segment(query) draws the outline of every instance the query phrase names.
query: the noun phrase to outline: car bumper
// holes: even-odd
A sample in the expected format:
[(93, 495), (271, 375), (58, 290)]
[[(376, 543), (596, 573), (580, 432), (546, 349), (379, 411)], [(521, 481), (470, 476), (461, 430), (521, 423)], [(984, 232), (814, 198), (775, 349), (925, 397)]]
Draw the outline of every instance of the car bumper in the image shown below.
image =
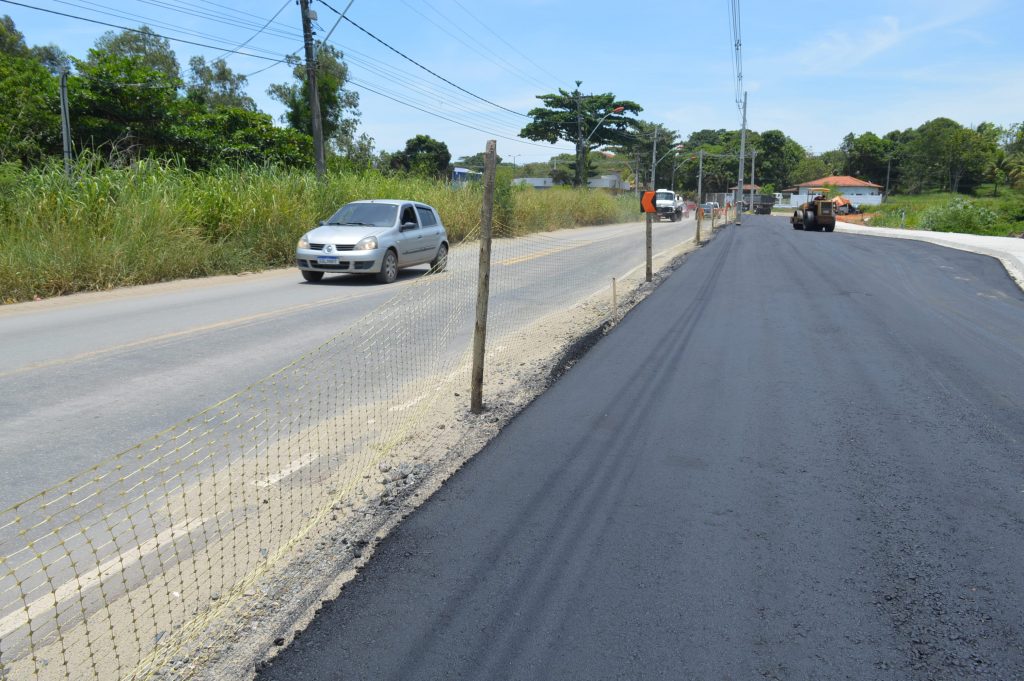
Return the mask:
[(380, 272), (385, 251), (380, 249), (371, 251), (344, 251), (328, 255), (319, 251), (303, 249), (298, 249), (296, 253), (296, 266), (301, 270), (315, 271), (328, 273), (338, 272), (375, 273)]

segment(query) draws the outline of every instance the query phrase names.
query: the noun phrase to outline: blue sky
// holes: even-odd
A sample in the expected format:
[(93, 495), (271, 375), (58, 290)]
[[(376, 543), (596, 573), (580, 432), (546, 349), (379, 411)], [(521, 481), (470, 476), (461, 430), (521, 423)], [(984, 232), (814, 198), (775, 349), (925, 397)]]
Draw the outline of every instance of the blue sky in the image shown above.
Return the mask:
[[(1018, 0), (890, 0), (773, 2), (740, 0), (744, 87), (749, 94), (748, 127), (760, 131), (777, 128), (816, 153), (837, 147), (845, 134), (909, 128), (943, 115), (970, 126), (987, 120), (1004, 126), (1024, 120), (1024, 4)], [(520, 114), (537, 105), (536, 95), (581, 82), (583, 93), (610, 92), (643, 105), (642, 118), (664, 124), (684, 136), (703, 128), (739, 128), (740, 116), (735, 103), (729, 0), (652, 0), (636, 5), (606, 0), (353, 0), (348, 17), (427, 68), (478, 97)], [(482, 151), (488, 138), (497, 138), (499, 155), (519, 163), (543, 160), (570, 147), (562, 142), (557, 149), (513, 140), (527, 119), (451, 88), (345, 22), (340, 23), (329, 40), (345, 52), (362, 114), (359, 129), (374, 138), (378, 149), (394, 151), (418, 133), (446, 141), (455, 158)], [(302, 48), (299, 9), (293, 0), (17, 0), (24, 4), (129, 27), (148, 23), (156, 32), (221, 47), (212, 49), (171, 41), (183, 68), (194, 53), (211, 59), (247, 41), (245, 49), (278, 59)], [(30, 45), (54, 43), (79, 58), (109, 28), (0, 1), (0, 14), (10, 14)], [(263, 110), (279, 118), (282, 107), (265, 95), (268, 84), (291, 79), (288, 66), (236, 53), (227, 58), (234, 71), (251, 75), (248, 90)], [(349, 0), (311, 0), (322, 38)], [(269, 30), (257, 31), (279, 11)]]

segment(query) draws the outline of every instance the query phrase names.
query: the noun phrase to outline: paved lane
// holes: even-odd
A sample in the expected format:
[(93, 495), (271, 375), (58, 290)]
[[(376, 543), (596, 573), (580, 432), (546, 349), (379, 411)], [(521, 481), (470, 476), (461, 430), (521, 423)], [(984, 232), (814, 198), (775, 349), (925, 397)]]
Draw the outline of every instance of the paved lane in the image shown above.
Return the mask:
[[(317, 285), (304, 284), (294, 268), (246, 276), (184, 281), (0, 307), (0, 463), (6, 471), (0, 486), (0, 511), (153, 435), (267, 376), (326, 341), (423, 279), (426, 266), (403, 271), (397, 284), (383, 287), (364, 277), (334, 276)], [(496, 261), (494, 274), (495, 310), (510, 303), (529, 320), (557, 308), (568, 306), (609, 284), (610, 278), (643, 263), (643, 229), (639, 224), (625, 224), (557, 231), (496, 246), (495, 253), (514, 253), (507, 263)], [(460, 293), (472, 311), (477, 260), (476, 244), (454, 247), (447, 276), (460, 277)], [(564, 292), (530, 273), (545, 272), (544, 261), (567, 261), (571, 253), (571, 269), (562, 275), (583, 283), (579, 289)], [(668, 249), (693, 238), (693, 222), (656, 224), (655, 250)]]
[(1024, 421), (1024, 297), (995, 260), (927, 245), (836, 234), (793, 232), (781, 218), (755, 217), (727, 230), (688, 262), (379, 546), (367, 568), (259, 678), (270, 679), (1003, 679), (1024, 678)]

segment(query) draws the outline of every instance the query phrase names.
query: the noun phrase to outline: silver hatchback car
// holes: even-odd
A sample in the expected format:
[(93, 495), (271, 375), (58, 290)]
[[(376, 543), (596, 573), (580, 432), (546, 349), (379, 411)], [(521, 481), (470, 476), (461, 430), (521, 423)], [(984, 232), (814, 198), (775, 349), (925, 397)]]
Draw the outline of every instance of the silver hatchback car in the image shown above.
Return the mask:
[(327, 220), (301, 237), (297, 245), (296, 263), (306, 281), (319, 282), (325, 273), (375, 274), (378, 281), (388, 283), (395, 281), (400, 268), (429, 263), (432, 271), (438, 272), (446, 267), (449, 249), (447, 233), (438, 212), (430, 205), (406, 200), (365, 200), (346, 204)]

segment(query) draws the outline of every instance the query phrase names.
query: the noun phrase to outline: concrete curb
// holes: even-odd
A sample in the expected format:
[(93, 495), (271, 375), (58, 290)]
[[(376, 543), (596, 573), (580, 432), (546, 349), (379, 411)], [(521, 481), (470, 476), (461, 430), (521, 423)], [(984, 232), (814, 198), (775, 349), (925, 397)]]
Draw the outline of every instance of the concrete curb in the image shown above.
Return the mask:
[(981, 254), (996, 258), (1002, 263), (1008, 274), (1024, 292), (1024, 239), (1005, 237), (986, 236), (882, 227), (872, 227), (839, 222), (837, 224), (837, 231), (852, 234), (919, 240), (950, 248)]

